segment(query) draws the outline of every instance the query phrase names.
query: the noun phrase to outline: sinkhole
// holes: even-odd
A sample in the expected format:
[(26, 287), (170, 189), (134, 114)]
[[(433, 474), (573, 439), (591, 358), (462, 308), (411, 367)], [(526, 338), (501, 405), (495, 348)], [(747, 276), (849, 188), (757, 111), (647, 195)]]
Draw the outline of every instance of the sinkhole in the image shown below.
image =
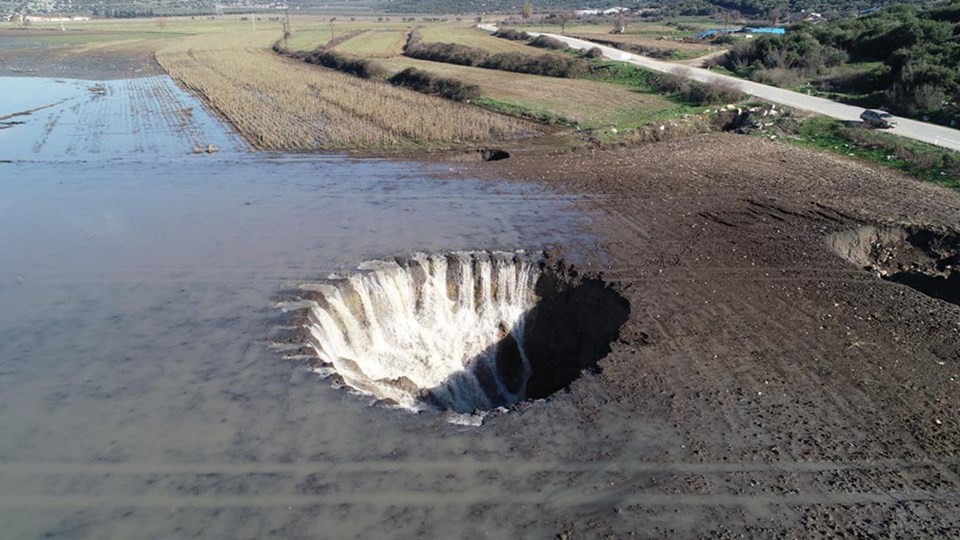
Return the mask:
[(534, 258), (522, 252), (454, 252), (437, 254), (419, 254), (409, 258), (364, 263), (354, 275), (301, 286), (294, 301), (280, 305), (288, 309), (298, 309), (300, 333), (318, 373), (331, 376), (356, 391), (413, 411), (431, 410), (474, 413), (513, 405), (523, 400), (545, 398), (571, 384), (584, 370), (597, 369), (598, 361), (608, 354), (630, 312), (628, 301), (598, 277), (583, 276), (561, 262), (550, 264), (545, 257)]
[(830, 237), (833, 247), (843, 258), (875, 273), (883, 279), (907, 286), (928, 296), (960, 306), (960, 234), (950, 230), (912, 226), (896, 226), (880, 227), (866, 226), (857, 229), (836, 234)]

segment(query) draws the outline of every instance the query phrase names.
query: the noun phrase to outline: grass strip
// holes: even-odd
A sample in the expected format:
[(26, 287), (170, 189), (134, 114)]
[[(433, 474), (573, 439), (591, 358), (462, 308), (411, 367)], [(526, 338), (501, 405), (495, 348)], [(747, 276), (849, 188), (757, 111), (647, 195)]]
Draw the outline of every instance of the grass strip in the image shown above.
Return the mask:
[(786, 138), (792, 142), (875, 163), (903, 172), (912, 177), (937, 184), (952, 189), (960, 190), (960, 153), (920, 142), (909, 140), (892, 134), (870, 129), (849, 126), (840, 121), (821, 117), (811, 117), (801, 125), (797, 138)]

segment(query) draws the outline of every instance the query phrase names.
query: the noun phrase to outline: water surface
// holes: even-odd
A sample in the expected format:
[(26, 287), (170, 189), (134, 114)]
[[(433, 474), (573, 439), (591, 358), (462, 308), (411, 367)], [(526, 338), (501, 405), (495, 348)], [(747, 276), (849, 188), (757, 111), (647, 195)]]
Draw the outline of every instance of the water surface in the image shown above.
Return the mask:
[[(443, 167), (318, 156), (269, 156), (249, 154), (227, 128), (204, 120), (196, 130), (146, 129), (167, 124), (155, 91), (132, 97), (142, 113), (117, 113), (128, 89), (175, 88), (171, 82), (147, 79), (147, 87), (114, 80), (116, 92), (92, 99), (88, 83), (48, 83), (63, 91), (35, 94), (0, 92), (0, 111), (19, 110), (57, 98), (68, 100), (0, 133), (0, 175), (0, 489), (0, 530), (9, 538), (210, 538), (450, 536), (485, 530), (493, 515), (474, 513), (475, 505), (493, 504), (509, 483), (492, 483), (476, 459), (507, 468), (505, 445), (492, 432), (451, 425), (441, 416), (370, 407), (366, 401), (334, 387), (267, 346), (278, 322), (274, 295), (301, 282), (352, 269), (363, 260), (445, 250), (536, 248), (576, 240), (579, 216), (570, 210), (571, 200), (526, 185), (442, 179)], [(196, 132), (225, 149), (216, 155), (191, 155)], [(194, 110), (193, 118), (212, 118), (191, 96), (177, 90), (177, 99)]]

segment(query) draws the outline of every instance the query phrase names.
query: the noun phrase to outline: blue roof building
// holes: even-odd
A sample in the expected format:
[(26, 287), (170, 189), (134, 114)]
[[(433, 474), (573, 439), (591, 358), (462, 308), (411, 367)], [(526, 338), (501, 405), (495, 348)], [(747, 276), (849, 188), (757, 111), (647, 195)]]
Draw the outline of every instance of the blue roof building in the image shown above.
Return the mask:
[(783, 35), (786, 33), (786, 29), (781, 27), (745, 27), (742, 31), (746, 33), (757, 34), (764, 34)]
[(741, 27), (736, 29), (725, 30), (717, 29), (711, 29), (705, 30), (693, 36), (694, 39), (701, 40), (712, 38), (716, 36), (721, 34), (739, 32), (743, 30)]

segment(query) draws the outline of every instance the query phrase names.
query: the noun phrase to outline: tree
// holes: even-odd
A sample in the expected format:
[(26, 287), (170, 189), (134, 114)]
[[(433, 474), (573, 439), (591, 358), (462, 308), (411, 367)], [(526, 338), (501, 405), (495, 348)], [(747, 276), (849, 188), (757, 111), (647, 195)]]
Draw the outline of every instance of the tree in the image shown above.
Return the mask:
[(612, 33), (617, 34), (622, 34), (626, 31), (627, 23), (625, 17), (626, 9), (623, 5), (623, 0), (618, 1), (617, 12), (614, 19)]
[(575, 14), (569, 11), (560, 11), (555, 16), (561, 28), (561, 33), (565, 33), (565, 28), (568, 23), (575, 18)]
[(780, 19), (783, 15), (783, 10), (779, 7), (774, 7), (768, 10), (767, 15), (771, 25), (776, 26), (780, 24)]
[(526, 20), (532, 17), (534, 13), (534, 7), (532, 3), (528, 1), (524, 4), (522, 12), (522, 18)]

